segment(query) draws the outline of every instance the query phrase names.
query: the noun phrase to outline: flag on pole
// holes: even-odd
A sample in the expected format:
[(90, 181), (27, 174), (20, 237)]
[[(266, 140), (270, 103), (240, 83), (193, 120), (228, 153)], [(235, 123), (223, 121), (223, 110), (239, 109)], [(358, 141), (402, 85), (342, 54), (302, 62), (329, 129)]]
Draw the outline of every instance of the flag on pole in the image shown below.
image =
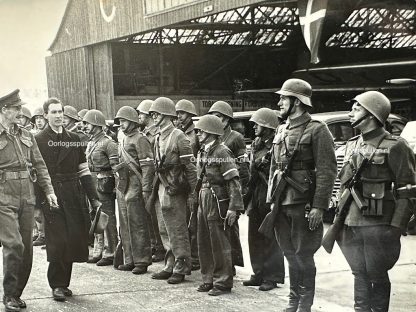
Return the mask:
[(323, 24), (326, 15), (328, 0), (298, 0), (299, 19), (302, 31), (306, 44), (310, 51), (311, 55), (311, 63), (319, 63), (319, 55), (318, 55)]

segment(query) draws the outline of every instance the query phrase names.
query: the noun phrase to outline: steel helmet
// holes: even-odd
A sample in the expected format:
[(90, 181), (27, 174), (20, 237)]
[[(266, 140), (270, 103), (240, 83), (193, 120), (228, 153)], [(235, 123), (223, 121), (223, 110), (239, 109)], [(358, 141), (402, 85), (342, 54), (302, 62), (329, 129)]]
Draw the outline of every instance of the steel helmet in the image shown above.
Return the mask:
[(81, 121), (85, 115), (88, 111), (88, 109), (84, 109), (86, 108), (82, 109), (78, 112), (79, 119), (80, 117)]
[(80, 121), (80, 116), (79, 118), (78, 113), (75, 107), (69, 105), (65, 105), (63, 108), (64, 112), (64, 116), (66, 116), (73, 119), (77, 121)]
[(174, 102), (169, 98), (165, 97), (158, 97), (153, 103), (149, 110), (149, 113), (155, 112), (164, 115), (169, 116), (176, 117), (176, 113), (175, 106)]
[(368, 91), (358, 95), (353, 99), (366, 109), (368, 111), (384, 125), (384, 124), (388, 117), (391, 111), (391, 104), (389, 99), (383, 94), (377, 91)]
[(295, 97), (301, 101), (301, 102), (307, 106), (312, 107), (311, 99), (312, 93), (312, 89), (311, 85), (307, 82), (303, 80), (294, 78), (285, 81), (282, 86), (280, 90), (275, 93), (286, 96), (291, 96)]
[(31, 120), (32, 116), (32, 115), (30, 111), (27, 107), (23, 106), (21, 106), (21, 114), (19, 115), (24, 116), (30, 120)]
[(36, 107), (34, 110), (34, 111), (32, 115), (31, 121), (34, 123), (35, 122), (35, 118), (38, 116), (42, 116), (42, 117), (44, 116), (44, 112), (43, 107), (39, 106), (41, 107)]
[(143, 113), (144, 114), (149, 115), (149, 110), (152, 105), (154, 101), (152, 100), (147, 99), (142, 101), (141, 101), (137, 108), (136, 109), (139, 113)]
[(104, 115), (101, 111), (93, 109), (87, 112), (83, 118), (83, 120), (82, 121), (90, 124), (95, 126), (99, 126), (101, 127), (106, 126), (105, 116)]
[(118, 111), (114, 120), (114, 122), (119, 124), (119, 120), (120, 118), (125, 119), (132, 122), (139, 124), (139, 118), (137, 112), (133, 107), (127, 106), (122, 106)]
[(255, 111), (250, 119), (250, 121), (252, 121), (261, 126), (264, 127), (272, 129), (276, 129), (279, 124), (279, 121), (278, 116), (274, 110), (267, 108), (261, 108), (256, 111)]
[(221, 119), (214, 115), (203, 115), (197, 122), (194, 129), (198, 129), (210, 134), (221, 136), (224, 134), (223, 123), (222, 125)]
[(217, 112), (232, 119), (233, 117), (233, 110), (231, 106), (227, 102), (223, 101), (216, 101), (210, 108), (208, 112), (210, 114)]
[(190, 101), (185, 99), (181, 99), (183, 100), (178, 101), (175, 106), (176, 112), (177, 112), (181, 111), (186, 112), (194, 116), (197, 116), (195, 105)]

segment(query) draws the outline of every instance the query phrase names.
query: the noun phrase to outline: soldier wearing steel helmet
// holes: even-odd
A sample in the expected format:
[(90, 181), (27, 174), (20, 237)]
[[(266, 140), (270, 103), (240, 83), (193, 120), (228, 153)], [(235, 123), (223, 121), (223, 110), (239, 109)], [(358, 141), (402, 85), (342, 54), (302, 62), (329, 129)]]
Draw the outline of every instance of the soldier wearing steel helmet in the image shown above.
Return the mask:
[[(152, 262), (159, 262), (164, 260), (165, 254), (166, 252), (163, 246), (162, 240), (160, 235), (158, 223), (155, 206), (160, 204), (156, 199), (155, 205), (151, 207), (149, 218), (150, 230), (150, 234), (152, 249)], [(139, 115), (139, 124), (142, 129), (142, 133), (146, 135), (152, 145), (152, 150), (154, 150), (154, 144), (156, 136), (159, 131), (158, 127), (155, 126), (153, 120), (150, 115), (149, 110), (154, 101), (146, 99), (140, 102), (140, 103), (136, 109)]]
[(75, 107), (69, 105), (65, 105), (64, 108), (64, 119), (63, 123), (65, 128), (66, 129), (70, 131), (74, 131), (76, 127), (77, 122), (78, 122), (81, 120)]
[(384, 127), (391, 109), (390, 101), (382, 93), (375, 91), (369, 91), (358, 95), (353, 100), (353, 105), (349, 115), (352, 126), (360, 131), (360, 135), (349, 140), (346, 145), (344, 165), (341, 170), (339, 175), (343, 190), (365, 158), (370, 160), (363, 170), (359, 179), (357, 191), (365, 203), (365, 207), (359, 208), (356, 202), (352, 201), (345, 219), (345, 225), (338, 240), (339, 245), (354, 275), (354, 311), (388, 311), (391, 287), (388, 272), (394, 265), (399, 258), (401, 233), (405, 231), (411, 212), (411, 201), (396, 190), (409, 184), (415, 184), (415, 161), (413, 152), (404, 139), (391, 135)]
[(199, 145), (198, 139), (195, 133), (194, 128), (194, 124), (192, 118), (193, 117), (197, 116), (195, 105), (191, 101), (184, 99), (177, 101), (175, 107), (178, 119), (178, 129), (182, 130), (186, 134), (190, 141), (194, 155), (196, 156), (200, 146)]
[[(99, 254), (92, 255), (96, 258), (102, 258), (96, 262), (96, 266), (104, 266), (113, 264), (115, 250), (118, 242), (115, 211), (115, 181), (114, 172), (119, 162), (118, 157), (118, 148), (116, 143), (104, 133), (103, 129), (106, 125), (105, 121), (105, 117), (102, 112), (93, 109), (87, 112), (82, 120), (85, 124), (86, 132), (90, 139), (86, 149), (86, 156), (89, 169), (96, 182), (99, 199), (102, 204), (101, 210), (109, 216), (108, 223), (103, 236), (103, 242), (102, 246), (97, 246), (99, 250)], [(94, 247), (99, 244), (100, 238), (95, 237)]]
[(155, 123), (160, 129), (160, 134), (157, 136), (155, 144), (155, 153), (158, 187), (153, 191), (158, 191), (158, 196), (160, 204), (160, 208), (157, 212), (160, 233), (164, 246), (167, 251), (165, 258), (165, 266), (163, 270), (151, 276), (155, 279), (167, 279), (168, 284), (177, 284), (183, 282), (186, 275), (191, 274), (191, 258), (190, 245), (186, 219), (186, 214), (187, 210), (186, 203), (189, 193), (195, 189), (196, 179), (196, 168), (192, 161), (193, 154), (189, 140), (183, 132), (175, 128), (171, 120), (176, 117), (175, 104), (171, 99), (164, 97), (158, 97), (150, 107), (149, 111)]
[[(312, 107), (311, 99), (312, 93), (312, 86), (302, 79), (287, 79), (277, 93), (280, 94), (280, 100), (277, 104), (282, 118), (287, 120), (286, 124), (279, 127), (273, 142), (268, 191), (267, 202), (272, 204), (271, 209), (278, 209), (275, 226), (276, 238), (289, 264), (290, 292), (288, 305), (285, 311), (290, 312), (300, 311), (305, 312), (311, 311), (315, 292), (315, 282), (316, 268), (314, 260), (314, 254), (320, 247), (323, 234), (323, 228), (322, 217), (324, 210), (328, 209), (332, 190), (337, 171), (337, 166), (332, 135), (325, 123), (311, 119), (309, 111)], [(290, 159), (292, 164), (289, 176), (294, 183), (287, 185), (279, 198), (275, 198), (273, 191), (280, 182), (275, 180), (280, 179)]]
[(117, 188), (124, 196), (126, 204), (126, 216), (131, 247), (132, 260), (134, 265), (132, 272), (134, 274), (143, 274), (147, 272), (147, 268), (152, 262), (152, 256), (150, 239), (149, 234), (149, 225), (147, 219), (147, 212), (145, 206), (146, 201), (152, 190), (152, 182), (155, 171), (152, 147), (149, 141), (139, 130), (139, 125), (138, 114), (134, 108), (128, 106), (124, 106), (119, 109), (116, 115), (115, 121), (119, 123), (122, 130), (125, 136), (119, 145), (119, 155), (120, 163), (118, 172), (118, 183)]
[(268, 153), (271, 148), (276, 129), (280, 123), (277, 114), (272, 110), (268, 108), (261, 108), (252, 115), (250, 121), (254, 122), (254, 129), (256, 137), (251, 146), (250, 161), (250, 174), (249, 193), (247, 212), (249, 217), (248, 232), (248, 238), (250, 257), (252, 268), (254, 273), (249, 280), (243, 282), (243, 286), (259, 286), (259, 290), (267, 291), (277, 287), (277, 283), (283, 284), (285, 275), (284, 260), (283, 254), (275, 239), (271, 239), (258, 232), (260, 226), (267, 213), (270, 211), (270, 204), (266, 204), (266, 196), (270, 166), (270, 154)]
[[(175, 107), (178, 119), (178, 129), (183, 131), (190, 141), (194, 156), (195, 156), (195, 161), (200, 146), (198, 138), (195, 131), (195, 126), (192, 117), (197, 116), (195, 105), (191, 101), (184, 99), (177, 101)], [(195, 209), (197, 209), (197, 199), (195, 198), (189, 197), (187, 202), (188, 210), (187, 216), (189, 233), (191, 246), (191, 250), (192, 270), (198, 270), (200, 267), (198, 254), (197, 233), (197, 221)], [(190, 213), (194, 210), (194, 214)]]
[(32, 131), (33, 127), (33, 125), (31, 122), (32, 115), (30, 111), (26, 106), (22, 106), (21, 112), (18, 117), (21, 128), (22, 127), (29, 131)]
[(35, 126), (35, 131), (36, 133), (44, 129), (47, 124), (47, 122), (44, 116), (44, 114), (43, 107), (40, 106), (35, 108), (33, 113), (32, 116), (31, 121)]
[(237, 220), (237, 213), (244, 210), (238, 171), (233, 154), (222, 142), (221, 137), (224, 133), (220, 118), (212, 115), (204, 115), (197, 123), (195, 128), (198, 132), (198, 137), (202, 147), (198, 155), (198, 175), (201, 187), (198, 195), (200, 199), (198, 210), (198, 242), (200, 263), (201, 267), (202, 283), (196, 290), (200, 292), (206, 292), (213, 297), (230, 292), (233, 285), (233, 270), (231, 236), (232, 227)]
[[(227, 102), (221, 101), (217, 101), (209, 109), (208, 113), (216, 116), (220, 118), (222, 123), (222, 128), (224, 129), (224, 133), (221, 137), (222, 142), (230, 149), (234, 156), (239, 173), (243, 196), (247, 193), (247, 188), (249, 180), (249, 162), (243, 135), (236, 131), (231, 129), (230, 125), (233, 118), (233, 111), (231, 106)], [(232, 239), (233, 257), (233, 265), (244, 266), (242, 250), (239, 235), (239, 227), (238, 222), (235, 222), (232, 233), (233, 237)], [(235, 267), (233, 266), (234, 275), (235, 273)]]

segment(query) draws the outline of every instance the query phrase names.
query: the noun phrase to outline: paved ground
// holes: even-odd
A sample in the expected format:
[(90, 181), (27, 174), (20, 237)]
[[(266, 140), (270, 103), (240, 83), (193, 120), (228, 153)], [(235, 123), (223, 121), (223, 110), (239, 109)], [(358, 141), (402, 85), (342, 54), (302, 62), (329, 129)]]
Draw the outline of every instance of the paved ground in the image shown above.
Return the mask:
[[(184, 284), (172, 286), (163, 281), (156, 281), (151, 279), (150, 274), (136, 276), (128, 272), (117, 271), (110, 267), (98, 267), (92, 264), (75, 264), (71, 288), (74, 293), (74, 297), (64, 303), (53, 302), (46, 278), (47, 263), (45, 251), (35, 246), (34, 253), (34, 267), (27, 287), (22, 297), (27, 303), (28, 307), (26, 311), (44, 312), (49, 311), (96, 311), (102, 312), (133, 311), (266, 311), (281, 311), (286, 303), (288, 291), (288, 284), (269, 292), (261, 292), (253, 287), (243, 287), (241, 281), (249, 277), (251, 270), (248, 256), (247, 237), (247, 218), (243, 215), (240, 221), (241, 236), (246, 264), (245, 268), (237, 268), (237, 275), (235, 279), (235, 287), (230, 295), (218, 297), (213, 297), (194, 291), (200, 282), (200, 273), (193, 273)], [(316, 298), (313, 311), (337, 312), (352, 311), (352, 276), (344, 259), (336, 245), (333, 254), (329, 255), (321, 249), (317, 252), (316, 259), (318, 272)], [(392, 282), (391, 311), (395, 312), (416, 311), (416, 236), (402, 237), (402, 252), (398, 264), (392, 269), (390, 274)], [(157, 263), (149, 267), (149, 272), (155, 272), (161, 269), (162, 265)]]

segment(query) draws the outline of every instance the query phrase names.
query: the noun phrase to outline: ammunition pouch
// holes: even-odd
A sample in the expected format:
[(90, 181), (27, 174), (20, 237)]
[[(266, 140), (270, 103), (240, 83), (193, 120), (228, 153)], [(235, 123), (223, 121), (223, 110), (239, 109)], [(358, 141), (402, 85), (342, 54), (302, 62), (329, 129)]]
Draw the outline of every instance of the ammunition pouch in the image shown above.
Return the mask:
[(362, 182), (362, 194), (364, 199), (366, 203), (367, 208), (362, 210), (362, 214), (365, 216), (383, 216), (383, 200), (385, 197), (386, 189), (386, 185), (387, 185), (385, 181), (379, 182), (381, 181), (375, 181), (367, 180)]
[(105, 194), (112, 194), (114, 193), (115, 183), (115, 178), (113, 177), (98, 177), (97, 175), (97, 188), (98, 192)]

